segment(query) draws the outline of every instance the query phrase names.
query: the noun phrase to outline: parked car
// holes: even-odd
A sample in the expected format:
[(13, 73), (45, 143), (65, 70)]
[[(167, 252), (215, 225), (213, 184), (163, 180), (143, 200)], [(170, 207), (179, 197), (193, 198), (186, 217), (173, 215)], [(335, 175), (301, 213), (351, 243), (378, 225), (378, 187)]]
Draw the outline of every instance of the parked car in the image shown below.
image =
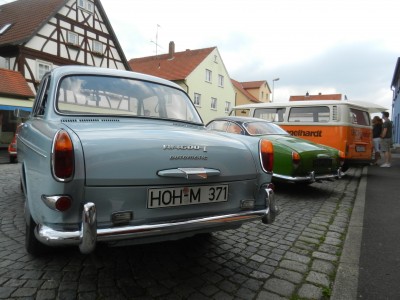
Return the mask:
[(277, 125), (273, 123), (257, 118), (228, 116), (230, 117), (217, 118), (206, 124), (209, 130), (229, 133), (229, 135), (236, 134), (246, 136), (250, 136), (257, 139), (261, 138), (270, 140), (273, 143), (274, 151), (273, 181), (283, 181), (307, 183), (312, 183), (316, 181), (329, 180), (342, 177), (341, 167), (344, 161), (344, 154), (340, 151), (336, 149), (299, 138), (294, 137)]
[(17, 161), (17, 143), (16, 134), (14, 134), (13, 138), (8, 147), (8, 149), (9, 159), (10, 163), (16, 163)]
[(8, 148), (9, 159), (10, 163), (14, 163), (18, 162), (17, 151), (17, 136), (21, 125), (22, 124), (18, 125), (15, 133), (12, 140), (9, 145)]
[[(176, 84), (159, 78), (126, 71), (80, 66), (66, 66), (55, 68), (44, 76), (40, 84), (31, 114), (21, 127), (18, 137), (18, 156), (21, 167), (21, 180), (26, 199), (25, 203), (26, 227), (26, 248), (29, 253), (39, 254), (53, 246), (77, 245), (82, 253), (90, 253), (95, 249), (96, 243), (110, 243), (114, 245), (146, 243), (180, 238), (202, 233), (240, 227), (244, 222), (258, 220), (268, 224), (273, 222), (277, 209), (273, 190), (272, 177), (273, 148), (271, 142), (267, 141), (233, 139), (207, 131), (189, 96)], [(27, 117), (23, 111), (17, 111), (15, 115)]]

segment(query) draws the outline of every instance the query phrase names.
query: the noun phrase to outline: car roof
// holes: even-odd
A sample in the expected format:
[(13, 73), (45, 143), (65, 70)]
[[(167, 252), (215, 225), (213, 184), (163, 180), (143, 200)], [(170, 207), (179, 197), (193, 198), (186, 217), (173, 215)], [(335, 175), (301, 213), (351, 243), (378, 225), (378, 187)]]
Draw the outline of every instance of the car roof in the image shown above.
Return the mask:
[(232, 108), (232, 110), (248, 109), (252, 108), (256, 109), (257, 108), (274, 108), (295, 107), (312, 106), (312, 107), (316, 106), (335, 105), (347, 105), (358, 108), (363, 109), (367, 109), (371, 113), (384, 111), (388, 110), (382, 106), (375, 103), (369, 102), (367, 101), (349, 100), (303, 100), (301, 101), (278, 102), (262, 103), (257, 103), (237, 105)]
[(240, 123), (253, 122), (259, 122), (272, 123), (263, 119), (250, 117), (232, 116), (228, 116), (224, 117), (219, 117), (215, 118), (209, 122), (220, 120), (220, 121), (224, 120), (227, 121), (231, 121)]
[(150, 75), (125, 70), (121, 70), (105, 68), (89, 66), (73, 65), (69, 65), (67, 66), (60, 66), (55, 68), (50, 71), (53, 75), (57, 77), (61, 77), (73, 74), (74, 75), (78, 74), (85, 75), (98, 75), (113, 76), (129, 78), (136, 79), (153, 82), (173, 87), (185, 91), (179, 85), (171, 81), (158, 77)]

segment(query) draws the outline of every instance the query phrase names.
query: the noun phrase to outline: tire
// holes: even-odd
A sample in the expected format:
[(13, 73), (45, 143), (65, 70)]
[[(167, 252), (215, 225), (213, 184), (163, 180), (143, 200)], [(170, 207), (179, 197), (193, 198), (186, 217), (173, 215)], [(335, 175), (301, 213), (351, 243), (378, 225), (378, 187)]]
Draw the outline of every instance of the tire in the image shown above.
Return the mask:
[(39, 256), (48, 252), (48, 247), (38, 241), (36, 237), (34, 232), (36, 225), (36, 224), (30, 215), (29, 217), (29, 221), (26, 225), (26, 226), (25, 247), (27, 252), (35, 256)]

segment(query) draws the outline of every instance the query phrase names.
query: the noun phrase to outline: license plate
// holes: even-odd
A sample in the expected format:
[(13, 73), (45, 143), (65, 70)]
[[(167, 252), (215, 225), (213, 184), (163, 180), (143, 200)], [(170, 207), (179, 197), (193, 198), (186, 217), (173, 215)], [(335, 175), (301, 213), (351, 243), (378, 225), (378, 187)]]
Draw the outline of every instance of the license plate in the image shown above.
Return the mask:
[(315, 159), (313, 162), (313, 166), (316, 167), (324, 168), (328, 168), (332, 167), (332, 159), (328, 158), (324, 159), (322, 158), (320, 159)]
[(159, 208), (179, 206), (199, 204), (206, 204), (210, 203), (223, 202), (227, 201), (228, 197), (228, 185), (214, 185), (210, 186), (182, 187), (174, 187), (159, 189), (148, 189), (148, 195), (147, 208)]
[(356, 146), (356, 152), (365, 152), (365, 146)]

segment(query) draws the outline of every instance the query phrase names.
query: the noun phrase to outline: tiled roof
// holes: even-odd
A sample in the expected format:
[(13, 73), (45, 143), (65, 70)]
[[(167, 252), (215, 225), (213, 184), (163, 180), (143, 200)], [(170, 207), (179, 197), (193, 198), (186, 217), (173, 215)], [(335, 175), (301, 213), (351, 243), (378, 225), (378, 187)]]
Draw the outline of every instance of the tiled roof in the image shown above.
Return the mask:
[(24, 97), (34, 97), (34, 94), (28, 85), (25, 79), (21, 73), (13, 71), (6, 69), (0, 68), (0, 95), (10, 95)]
[(129, 64), (132, 70), (136, 72), (157, 76), (169, 80), (182, 80), (187, 78), (194, 70), (216, 47), (193, 50), (188, 50), (171, 54), (170, 53), (161, 55), (130, 59)]
[(259, 103), (263, 101), (260, 101), (246, 90), (243, 85), (243, 82), (239, 82), (233, 79), (231, 79), (231, 81), (235, 88), (238, 90), (251, 101), (254, 102)]
[(342, 98), (342, 94), (320, 94), (316, 95), (308, 95), (294, 96), (290, 96), (289, 101), (295, 101), (314, 100), (341, 100)]
[(19, 0), (12, 2), (0, 6), (0, 29), (8, 23), (12, 24), (10, 28), (0, 35), (0, 45), (17, 45), (26, 42), (31, 37), (67, 2), (66, 0)]
[(243, 88), (248, 89), (259, 88), (264, 84), (265, 84), (266, 81), (251, 81), (247, 82), (241, 82), (241, 83), (243, 87)]

